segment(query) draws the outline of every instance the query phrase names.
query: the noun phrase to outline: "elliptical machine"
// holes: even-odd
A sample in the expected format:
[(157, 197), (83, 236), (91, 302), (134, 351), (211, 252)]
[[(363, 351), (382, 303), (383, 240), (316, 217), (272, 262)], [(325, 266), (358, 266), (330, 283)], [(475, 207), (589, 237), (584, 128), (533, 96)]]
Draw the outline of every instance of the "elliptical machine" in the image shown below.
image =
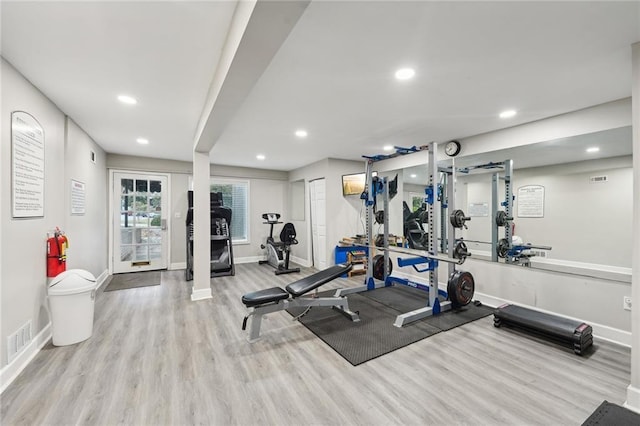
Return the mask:
[(279, 237), (281, 242), (276, 242), (273, 236), (274, 225), (282, 223), (279, 219), (281, 215), (277, 213), (266, 213), (261, 216), (265, 220), (264, 224), (270, 224), (270, 234), (266, 241), (266, 245), (262, 243), (261, 248), (267, 250), (267, 260), (261, 260), (258, 264), (263, 264), (267, 263), (271, 266), (275, 268), (275, 274), (278, 275), (296, 272), (300, 272), (300, 268), (289, 268), (290, 250), (290, 246), (297, 244), (295, 226), (291, 223), (286, 223), (283, 227)]

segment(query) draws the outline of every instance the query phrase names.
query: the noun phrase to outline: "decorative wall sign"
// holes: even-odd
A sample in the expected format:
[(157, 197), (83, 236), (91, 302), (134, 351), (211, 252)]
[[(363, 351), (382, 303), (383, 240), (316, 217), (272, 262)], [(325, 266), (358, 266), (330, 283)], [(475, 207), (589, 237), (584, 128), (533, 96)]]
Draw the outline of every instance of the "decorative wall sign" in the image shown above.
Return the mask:
[(44, 194), (45, 162), (44, 131), (36, 119), (28, 113), (20, 111), (14, 111), (11, 116), (12, 164), (12, 216), (15, 218), (40, 217), (44, 216)]
[(485, 202), (480, 203), (468, 203), (468, 213), (469, 217), (489, 217), (489, 203)]
[(540, 218), (544, 217), (544, 195), (545, 187), (538, 185), (529, 185), (518, 188), (517, 207), (518, 217), (527, 218)]
[(71, 215), (85, 215), (85, 201), (86, 197), (85, 184), (82, 182), (71, 179)]

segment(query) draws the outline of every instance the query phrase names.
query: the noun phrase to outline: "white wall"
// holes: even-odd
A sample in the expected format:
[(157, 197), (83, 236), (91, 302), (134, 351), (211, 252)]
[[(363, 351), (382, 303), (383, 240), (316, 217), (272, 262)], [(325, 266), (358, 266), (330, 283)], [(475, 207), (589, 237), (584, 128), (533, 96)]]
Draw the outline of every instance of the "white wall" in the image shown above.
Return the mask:
[[(70, 240), (68, 255), (68, 269), (86, 269), (97, 277), (106, 271), (107, 267), (108, 230), (107, 226), (108, 214), (107, 208), (108, 198), (107, 184), (108, 178), (106, 168), (106, 154), (80, 127), (67, 117), (67, 132), (65, 152), (65, 214), (67, 215), (66, 230)], [(70, 188), (72, 179), (85, 183), (85, 215), (70, 215), (71, 198)], [(91, 152), (95, 153), (95, 163), (91, 162), (90, 158)]]
[[(311, 264), (311, 242), (309, 182), (323, 177), (326, 181), (327, 235), (327, 261), (329, 265), (333, 264), (335, 257), (335, 247), (341, 238), (364, 233), (363, 222), (362, 201), (356, 196), (342, 196), (342, 175), (364, 172), (365, 162), (330, 159), (326, 159), (289, 172), (289, 182), (305, 180), (305, 220), (292, 221), (296, 227), (300, 243), (292, 249), (292, 256), (305, 264)], [(287, 201), (289, 196), (287, 190)]]
[[(267, 179), (250, 179), (250, 198), (249, 207), (250, 211), (249, 215), (250, 219), (250, 244), (235, 244), (233, 249), (235, 259), (246, 258), (263, 258), (265, 254), (265, 250), (261, 249), (259, 245), (264, 244), (269, 234), (270, 225), (263, 224), (262, 214), (270, 212), (282, 213), (281, 221), (285, 222), (292, 222), (288, 216), (284, 214), (285, 208), (285, 194), (288, 188), (288, 181)], [(273, 234), (277, 242), (283, 225), (275, 225)], [(300, 235), (300, 231), (296, 226), (296, 230)]]
[[(87, 269), (97, 277), (106, 270), (107, 260), (105, 240), (106, 236), (106, 196), (105, 191), (106, 167), (104, 163), (104, 152), (77, 126), (70, 121), (68, 136), (65, 142), (66, 116), (6, 61), (2, 60), (2, 145), (0, 154), (2, 181), (1, 216), (2, 238), (1, 276), (0, 361), (3, 368), (3, 383), (7, 364), (7, 337), (28, 321), (32, 320), (32, 333), (34, 337), (46, 330), (50, 321), (46, 296), (47, 281), (46, 274), (46, 233), (58, 226), (67, 233), (70, 240), (68, 267)], [(28, 112), (38, 120), (45, 132), (45, 184), (44, 217), (21, 219), (11, 217), (11, 112), (18, 110)], [(69, 201), (70, 177), (87, 183), (87, 209), (84, 216), (71, 216)], [(85, 156), (92, 148), (97, 154), (97, 164), (88, 164)], [(12, 365), (21, 361), (19, 356)]]

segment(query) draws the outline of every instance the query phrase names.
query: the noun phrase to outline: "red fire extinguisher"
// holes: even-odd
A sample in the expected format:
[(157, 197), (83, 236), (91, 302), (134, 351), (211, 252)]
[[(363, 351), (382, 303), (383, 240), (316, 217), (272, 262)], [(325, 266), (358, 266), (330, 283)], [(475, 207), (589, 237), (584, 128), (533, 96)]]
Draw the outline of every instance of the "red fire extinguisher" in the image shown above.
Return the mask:
[(47, 277), (54, 277), (66, 270), (66, 251), (69, 245), (69, 241), (62, 231), (57, 226), (52, 237), (47, 238)]

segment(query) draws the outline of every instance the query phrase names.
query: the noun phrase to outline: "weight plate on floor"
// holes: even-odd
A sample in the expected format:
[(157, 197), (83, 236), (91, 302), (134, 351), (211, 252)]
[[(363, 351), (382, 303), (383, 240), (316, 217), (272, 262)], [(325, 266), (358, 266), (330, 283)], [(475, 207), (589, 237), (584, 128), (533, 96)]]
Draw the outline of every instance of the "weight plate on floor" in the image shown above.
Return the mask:
[(475, 284), (474, 279), (471, 273), (464, 271), (455, 271), (451, 276), (448, 283), (447, 290), (448, 296), (454, 307), (466, 306), (470, 303), (473, 297), (475, 289)]

